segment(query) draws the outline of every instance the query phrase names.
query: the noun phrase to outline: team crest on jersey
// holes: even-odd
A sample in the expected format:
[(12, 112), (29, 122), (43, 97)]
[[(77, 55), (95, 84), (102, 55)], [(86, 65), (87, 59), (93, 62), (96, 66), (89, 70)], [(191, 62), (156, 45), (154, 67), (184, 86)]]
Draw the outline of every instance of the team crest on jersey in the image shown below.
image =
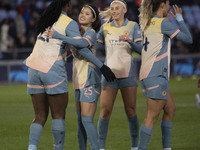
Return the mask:
[(163, 97), (164, 95), (165, 97), (167, 93), (164, 89), (162, 92)]
[(129, 32), (128, 31), (124, 31), (124, 35), (127, 36), (129, 35)]

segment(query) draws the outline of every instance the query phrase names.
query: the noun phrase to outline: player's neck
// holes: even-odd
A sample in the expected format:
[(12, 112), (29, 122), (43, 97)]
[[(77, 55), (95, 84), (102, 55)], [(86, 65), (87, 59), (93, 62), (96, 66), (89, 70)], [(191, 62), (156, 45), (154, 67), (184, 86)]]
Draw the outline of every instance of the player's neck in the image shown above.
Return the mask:
[(158, 11), (153, 13), (153, 14), (158, 16), (162, 18), (163, 18), (163, 12), (159, 10)]
[(123, 18), (124, 19), (114, 20), (115, 27), (116, 26), (122, 26), (123, 22), (124, 24), (125, 19)]
[(81, 31), (84, 32), (91, 26), (89, 25), (81, 25)]

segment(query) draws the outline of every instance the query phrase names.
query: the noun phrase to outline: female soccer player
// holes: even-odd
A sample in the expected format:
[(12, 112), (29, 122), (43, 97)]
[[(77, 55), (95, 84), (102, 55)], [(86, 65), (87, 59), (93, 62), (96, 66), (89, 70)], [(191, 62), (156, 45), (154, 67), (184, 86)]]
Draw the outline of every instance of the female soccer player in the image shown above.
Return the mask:
[(170, 62), (170, 39), (174, 38), (174, 37), (186, 43), (192, 43), (192, 39), (191, 35), (184, 22), (182, 16), (182, 10), (176, 5), (173, 6), (176, 16), (172, 11), (171, 14), (178, 22), (180, 26), (180, 30), (169, 22), (165, 17), (167, 17), (169, 13), (170, 9), (169, 0), (142, 0), (139, 18), (142, 31), (143, 38), (142, 61), (140, 72), (140, 78), (143, 94), (147, 99), (147, 105), (146, 116), (140, 129), (140, 138), (139, 143), (138, 150), (146, 150), (151, 137), (154, 125), (163, 109), (164, 112), (161, 123), (163, 150), (171, 150), (171, 138), (172, 122), (175, 112), (175, 105), (173, 99), (169, 90), (169, 84)]
[[(68, 100), (67, 78), (66, 73), (65, 66), (65, 62), (63, 58), (65, 55), (65, 44), (61, 40), (45, 38), (47, 37), (44, 34), (45, 28), (51, 26), (62, 34), (64, 35), (68, 35), (76, 38), (71, 38), (70, 44), (79, 47), (88, 47), (90, 43), (89, 39), (83, 39), (79, 32), (77, 23), (67, 16), (71, 8), (71, 4), (70, 0), (53, 0), (46, 10), (44, 12), (38, 22), (37, 27), (37, 40), (34, 47), (33, 51), (30, 55), (25, 62), (28, 67), (28, 84), (27, 82), (28, 91), (27, 93), (31, 95), (33, 105), (35, 113), (35, 118), (32, 123), (30, 129), (29, 145), (28, 150), (36, 150), (39, 142), (40, 136), (48, 116), (50, 106), (51, 114), (53, 119), (52, 124), (52, 130), (54, 141), (54, 150), (63, 150), (64, 145), (65, 129), (65, 111), (67, 106)], [(110, 81), (114, 80), (114, 75), (107, 66), (103, 65), (91, 52), (88, 48), (78, 50), (78, 51), (90, 61), (94, 62), (95, 65), (99, 67), (102, 72), (106, 77)]]
[(105, 149), (105, 144), (107, 133), (109, 121), (118, 90), (119, 88), (123, 97), (124, 106), (128, 121), (130, 130), (131, 140), (131, 149), (136, 150), (138, 146), (138, 133), (139, 125), (136, 113), (136, 99), (137, 87), (136, 68), (132, 56), (132, 51), (137, 51), (135, 52), (141, 53), (142, 46), (139, 26), (136, 22), (130, 21), (124, 17), (124, 16), (127, 11), (127, 3), (123, 0), (114, 0), (110, 5), (110, 7), (107, 11), (100, 13), (105, 17), (113, 21), (103, 24), (101, 27), (97, 37), (97, 45), (103, 44), (105, 45), (106, 53), (106, 58), (105, 62), (111, 69), (114, 73), (117, 79), (112, 82), (108, 83), (103, 76), (102, 81), (102, 90), (100, 98), (100, 116), (98, 122), (98, 131), (100, 143), (100, 149)]
[[(97, 101), (99, 97), (101, 90), (101, 86), (100, 79), (96, 71), (95, 70), (94, 65), (89, 62), (82, 57), (77, 51), (78, 50), (74, 49), (73, 48), (72, 53), (74, 57), (73, 64), (73, 84), (75, 91), (76, 110), (78, 119), (78, 134), (79, 149), (82, 150), (86, 150), (87, 143), (86, 142), (88, 137), (91, 149), (94, 150), (99, 150), (98, 134), (93, 122), (93, 118), (95, 114), (97, 106)], [(101, 21), (100, 21), (98, 9), (95, 6), (91, 5), (84, 5), (80, 13), (78, 18), (79, 22), (81, 25), (81, 32), (82, 36), (86, 38), (88, 37), (90, 40), (91, 44), (91, 48), (93, 47), (96, 42), (96, 34), (99, 30), (101, 25)]]

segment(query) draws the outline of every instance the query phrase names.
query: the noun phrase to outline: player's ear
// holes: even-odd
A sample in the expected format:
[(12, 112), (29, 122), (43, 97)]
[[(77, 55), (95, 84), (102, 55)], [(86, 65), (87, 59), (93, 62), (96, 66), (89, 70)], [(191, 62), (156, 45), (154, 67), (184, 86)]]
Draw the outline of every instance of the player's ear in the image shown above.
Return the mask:
[(127, 12), (127, 8), (124, 8), (123, 10), (124, 14)]

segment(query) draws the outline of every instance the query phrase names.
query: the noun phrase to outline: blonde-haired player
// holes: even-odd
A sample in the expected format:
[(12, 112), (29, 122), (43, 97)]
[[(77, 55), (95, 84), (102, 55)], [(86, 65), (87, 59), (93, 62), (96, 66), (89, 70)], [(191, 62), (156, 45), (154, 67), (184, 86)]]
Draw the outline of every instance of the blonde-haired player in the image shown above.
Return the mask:
[(172, 97), (169, 91), (169, 84), (170, 62), (170, 42), (172, 38), (176, 38), (186, 43), (192, 43), (192, 38), (190, 33), (183, 20), (182, 15), (182, 10), (176, 5), (173, 6), (174, 10), (176, 14), (172, 13), (171, 14), (178, 22), (180, 26), (180, 30), (171, 23), (164, 17), (168, 17), (170, 9), (169, 0), (142, 0), (139, 18), (142, 31), (143, 39), (143, 47), (141, 57), (142, 55), (142, 62), (140, 72), (140, 80), (142, 88), (143, 94), (147, 99), (147, 103), (146, 116), (140, 129), (140, 139), (139, 143), (138, 150), (146, 150), (151, 137), (154, 125), (163, 109), (164, 112), (161, 123), (163, 150), (171, 150), (171, 138), (172, 122), (175, 112), (175, 105)]
[(124, 17), (127, 11), (127, 3), (123, 0), (114, 0), (106, 11), (100, 13), (105, 17), (108, 22), (102, 25), (97, 37), (97, 45), (101, 44), (105, 44), (106, 57), (105, 64), (109, 66), (114, 73), (117, 79), (112, 82), (108, 83), (103, 76), (102, 81), (102, 90), (100, 98), (100, 116), (98, 122), (98, 131), (100, 143), (100, 149), (105, 149), (105, 144), (107, 133), (109, 121), (118, 90), (120, 90), (122, 95), (125, 110), (127, 118), (129, 124), (131, 139), (131, 150), (137, 150), (138, 144), (138, 133), (139, 125), (136, 112), (136, 102), (137, 86), (138, 86), (137, 82), (136, 67), (134, 63), (132, 55), (132, 51), (137, 51), (135, 52), (141, 53), (142, 46), (140, 30), (138, 25), (135, 21), (130, 21)]

